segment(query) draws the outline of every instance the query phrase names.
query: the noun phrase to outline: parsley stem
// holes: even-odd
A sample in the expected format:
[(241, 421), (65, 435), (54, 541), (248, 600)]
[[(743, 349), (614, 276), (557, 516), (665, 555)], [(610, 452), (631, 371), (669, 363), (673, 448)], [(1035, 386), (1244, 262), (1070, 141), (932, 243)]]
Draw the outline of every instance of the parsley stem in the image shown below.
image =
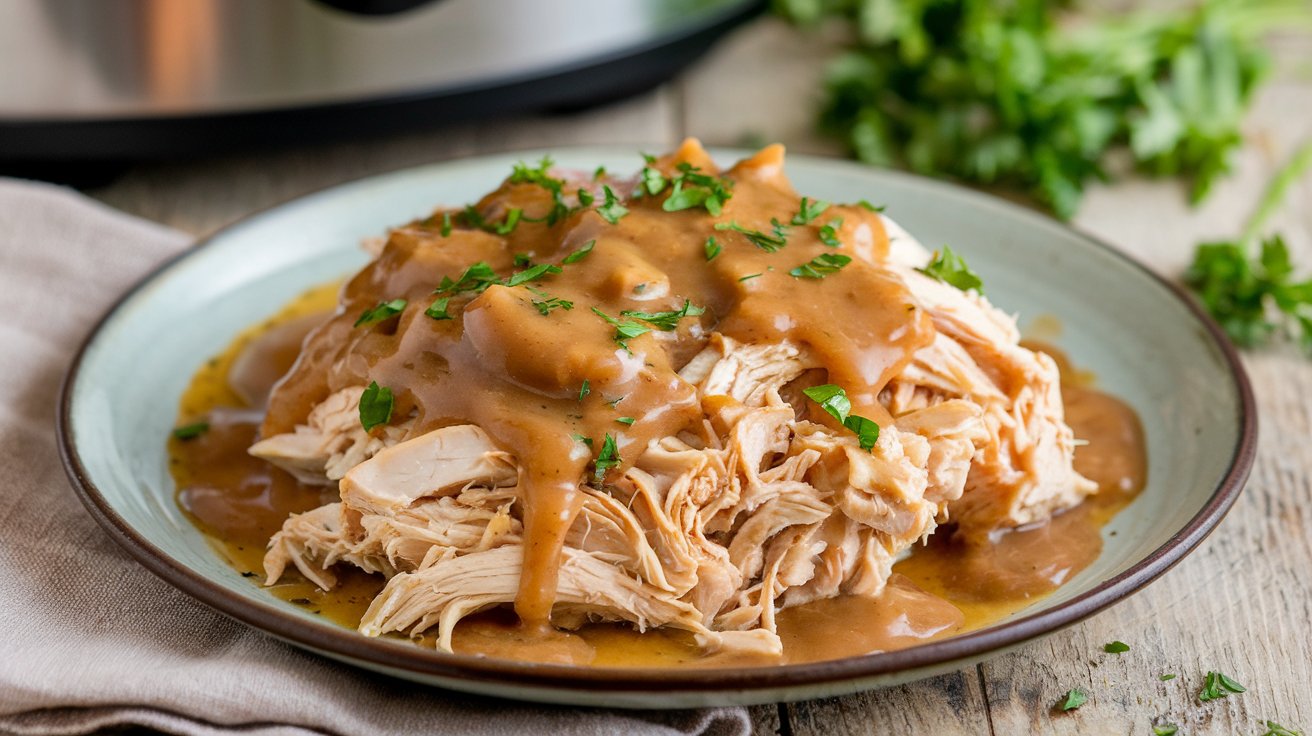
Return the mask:
[(1300, 145), (1288, 162), (1279, 169), (1273, 177), (1258, 204), (1257, 208), (1247, 222), (1240, 239), (1241, 246), (1248, 248), (1260, 238), (1262, 229), (1284, 200), (1289, 188), (1299, 180), (1312, 166), (1312, 137)]

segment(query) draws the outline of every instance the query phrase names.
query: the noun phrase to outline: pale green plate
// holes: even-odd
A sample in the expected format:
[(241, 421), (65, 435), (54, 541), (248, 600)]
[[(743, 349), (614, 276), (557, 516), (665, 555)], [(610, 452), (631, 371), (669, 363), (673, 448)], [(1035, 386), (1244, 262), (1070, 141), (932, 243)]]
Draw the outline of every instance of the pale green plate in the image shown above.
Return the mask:
[[(287, 641), (363, 667), (449, 688), (522, 699), (604, 706), (678, 707), (819, 697), (905, 682), (963, 666), (1080, 620), (1146, 585), (1189, 552), (1212, 530), (1235, 500), (1252, 465), (1257, 421), (1250, 389), (1239, 362), (1216, 328), (1177, 290), (1114, 250), (1043, 216), (997, 199), (944, 183), (832, 160), (791, 156), (787, 169), (800, 193), (833, 201), (869, 200), (887, 206), (888, 213), (929, 247), (950, 243), (980, 273), (995, 304), (1023, 316), (1054, 315), (1064, 327), (1057, 345), (1140, 413), (1148, 441), (1149, 485), (1139, 499), (1104, 530), (1105, 549), (1096, 562), (1047, 599), (988, 629), (902, 651), (813, 664), (717, 670), (617, 670), (531, 664), (443, 654), (401, 642), (369, 639), (269, 595), (221, 561), (175, 505), (165, 448), (180, 394), (201, 362), (222, 350), (238, 332), (268, 315), (307, 288), (347, 274), (365, 263), (359, 241), (444, 205), (462, 205), (497, 185), (517, 160), (536, 160), (542, 152), (522, 152), (427, 166), (342, 185), (257, 214), (221, 232), (154, 273), (124, 297), (95, 329), (69, 371), (61, 400), (59, 433), (67, 471), (89, 510), (111, 535), (153, 572), (219, 611)], [(561, 166), (626, 172), (642, 165), (636, 151), (586, 148), (551, 151)], [(716, 158), (727, 163), (737, 153), (721, 151)]]

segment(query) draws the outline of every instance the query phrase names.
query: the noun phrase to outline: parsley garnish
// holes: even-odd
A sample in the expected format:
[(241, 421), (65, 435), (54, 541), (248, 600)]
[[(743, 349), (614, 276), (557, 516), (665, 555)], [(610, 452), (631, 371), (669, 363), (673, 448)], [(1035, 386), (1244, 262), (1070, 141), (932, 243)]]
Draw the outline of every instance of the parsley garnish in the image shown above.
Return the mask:
[(811, 200), (807, 197), (803, 196), (800, 201), (798, 213), (791, 220), (791, 225), (803, 226), (808, 224), (817, 218), (829, 207), (829, 203), (822, 200)]
[(1159, 680), (1164, 681), (1174, 680), (1177, 676), (1176, 674), (1164, 674), (1159, 676)]
[(599, 180), (605, 176), (607, 172), (606, 168), (603, 166), (598, 166), (593, 173), (593, 180), (595, 181)]
[(1249, 347), (1263, 344), (1280, 331), (1298, 337), (1306, 351), (1312, 352), (1312, 279), (1295, 282), (1288, 248), (1280, 235), (1271, 235), (1257, 245), (1262, 228), (1285, 197), (1287, 191), (1312, 165), (1312, 140), (1308, 140), (1274, 177), (1240, 237), (1234, 241), (1207, 243), (1198, 246), (1184, 280), (1198, 296), (1203, 305), (1238, 346)]
[(571, 301), (551, 296), (547, 293), (532, 287), (526, 287), (530, 291), (542, 299), (536, 299), (531, 301), (532, 305), (545, 317), (552, 311), (556, 309), (572, 310), (575, 304)]
[(879, 425), (870, 419), (855, 415), (850, 415), (851, 404), (843, 388), (833, 384), (826, 384), (805, 389), (803, 393), (809, 398), (817, 403), (829, 414), (836, 419), (845, 427), (857, 435), (860, 447), (866, 450), (871, 450), (878, 440), (880, 429)]
[(391, 417), (394, 402), (393, 391), (389, 388), (381, 387), (374, 381), (362, 393), (358, 408), (360, 421), (364, 429), (368, 431), (377, 426), (388, 423)]
[(523, 219), (536, 222), (544, 220), (549, 227), (570, 214), (570, 208), (565, 204), (563, 190), (565, 181), (550, 176), (547, 172), (554, 163), (550, 156), (541, 158), (537, 167), (529, 167), (523, 162), (515, 163), (509, 181), (514, 184), (534, 184), (548, 191), (552, 197), (552, 204), (545, 217), (536, 219), (526, 217)]
[(837, 232), (843, 225), (843, 218), (835, 218), (819, 229), (819, 238), (822, 243), (827, 246), (836, 248), (842, 245), (837, 236)]
[(371, 325), (383, 321), (402, 312), (408, 303), (406, 299), (395, 299), (390, 301), (379, 303), (376, 307), (366, 310), (352, 326), (356, 327)]
[(1117, 654), (1129, 651), (1130, 647), (1125, 643), (1118, 641), (1114, 641), (1104, 645), (1104, 651), (1107, 653), (1115, 653)]
[(723, 204), (731, 198), (731, 184), (729, 180), (700, 173), (700, 169), (682, 161), (678, 166), (679, 173), (672, 180), (671, 190), (662, 207), (667, 212), (680, 211), (702, 205), (711, 216), (720, 216)]
[(172, 430), (172, 436), (177, 439), (185, 441), (199, 437), (210, 429), (210, 424), (205, 421), (200, 421), (178, 427)]
[(744, 282), (762, 276), (763, 274), (758, 272), (753, 274), (748, 274), (738, 278), (737, 280), (740, 282)]
[(794, 268), (789, 271), (789, 275), (798, 278), (820, 279), (830, 274), (837, 272), (850, 263), (851, 257), (834, 253), (823, 253), (810, 261)]
[(516, 253), (513, 257), (513, 265), (518, 268), (523, 268), (532, 265), (532, 257), (527, 253)]
[(709, 236), (704, 243), (704, 250), (706, 261), (710, 262), (722, 252), (722, 247), (714, 236)]
[(1202, 703), (1228, 696), (1232, 693), (1242, 693), (1246, 691), (1244, 687), (1224, 674), (1214, 671), (1209, 671), (1206, 675), (1203, 689), (1199, 693), (1198, 698)]
[(588, 379), (584, 379), (581, 385), (577, 398), (577, 400), (581, 402), (585, 397), (589, 395), (591, 391), (590, 387), (590, 383)]
[(1065, 699), (1059, 706), (1062, 711), (1070, 711), (1079, 708), (1087, 702), (1087, 695), (1081, 690), (1077, 689), (1073, 689), (1066, 692)]
[(643, 321), (663, 331), (671, 331), (677, 328), (677, 323), (685, 317), (701, 316), (704, 312), (704, 308), (693, 306), (690, 301), (685, 299), (683, 306), (680, 310), (657, 312), (645, 312), (629, 310), (621, 311), (621, 315)]
[(632, 426), (636, 422), (636, 418), (630, 417), (625, 416), (623, 417), (618, 417), (616, 420), (617, 422), (628, 426)]
[(578, 442), (580, 442), (584, 444), (590, 448), (593, 446), (593, 439), (577, 433), (571, 434), (571, 438)]
[(450, 297), (441, 297), (433, 302), (425, 311), (425, 315), (435, 320), (449, 320), (453, 317), (447, 312)]
[(1174, 736), (1178, 731), (1178, 727), (1176, 724), (1163, 724), (1153, 725), (1153, 732), (1154, 736)]
[(1303, 736), (1302, 732), (1295, 731), (1272, 721), (1267, 720), (1265, 723), (1267, 730), (1262, 736)]
[(642, 169), (641, 174), (641, 189), (645, 189), (646, 193), (650, 195), (654, 195), (658, 194), (666, 188), (668, 181), (661, 171), (652, 167), (648, 166)]
[(604, 185), (603, 190), (605, 198), (603, 205), (596, 210), (601, 217), (613, 225), (618, 223), (621, 218), (628, 214), (628, 209), (621, 204), (619, 199), (614, 193), (609, 186)]
[(611, 317), (597, 307), (592, 307), (593, 312), (615, 327), (613, 341), (631, 355), (632, 351), (628, 345), (628, 340), (650, 332), (650, 328), (631, 321), (622, 321)]
[(495, 272), (486, 262), (480, 261), (466, 268), (459, 278), (453, 282), (449, 277), (444, 276), (439, 286), (434, 293), (457, 293), (467, 291), (481, 292), (499, 280)]
[(514, 287), (529, 282), (538, 280), (547, 275), (561, 273), (562, 269), (558, 266), (550, 264), (540, 264), (512, 274), (508, 279), (503, 282), (506, 287)]
[(507, 212), (506, 216), (502, 222), (493, 229), (498, 235), (506, 235), (513, 231), (521, 218), (522, 212), (521, 208), (510, 208)]
[(595, 240), (590, 240), (579, 248), (573, 251), (562, 260), (562, 265), (568, 265), (576, 263), (582, 260), (590, 254), (595, 246)]
[(440, 229), (440, 234), (444, 237), (450, 236), (452, 229), (452, 219), (450, 211), (444, 211), (442, 214), (442, 223)]
[(599, 484), (603, 481), (605, 474), (609, 469), (619, 466), (621, 461), (618, 452), (615, 439), (610, 433), (606, 433), (600, 450), (594, 462), (594, 474), (593, 479), (595, 484)]
[(584, 208), (589, 207), (595, 202), (595, 195), (587, 189), (579, 188), (576, 195), (580, 206)]
[(744, 235), (752, 244), (768, 253), (773, 253), (786, 246), (787, 228), (776, 219), (772, 218), (773, 235), (767, 235), (761, 231), (742, 227), (733, 221), (726, 223), (718, 223), (714, 226), (716, 230), (730, 230)]
[(964, 291), (973, 289), (983, 294), (982, 280), (971, 270), (964, 260), (949, 247), (945, 245), (941, 251), (936, 251), (928, 265), (924, 268), (918, 270), (926, 275)]
[(869, 202), (868, 200), (862, 199), (857, 204), (868, 211), (876, 213), (883, 213), (885, 210), (885, 206), (876, 206)]

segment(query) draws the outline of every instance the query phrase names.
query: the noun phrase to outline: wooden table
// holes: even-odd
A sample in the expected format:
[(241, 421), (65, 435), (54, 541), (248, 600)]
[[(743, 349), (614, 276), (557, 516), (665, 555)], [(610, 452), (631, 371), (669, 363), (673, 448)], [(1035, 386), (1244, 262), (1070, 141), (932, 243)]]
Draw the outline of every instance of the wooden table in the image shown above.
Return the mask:
[[(1218, 531), (1194, 554), (1142, 593), (1080, 625), (969, 669), (897, 688), (840, 698), (751, 709), (760, 732), (788, 734), (1150, 734), (1156, 717), (1181, 725), (1180, 734), (1261, 734), (1265, 718), (1312, 733), (1312, 362), (1289, 348), (1246, 356), (1260, 404), (1262, 437), (1259, 458), (1248, 488)], [(488, 152), (578, 144), (626, 143), (652, 151), (694, 134), (710, 145), (736, 145), (749, 138), (783, 141), (794, 152), (835, 153), (833, 144), (815, 138), (810, 121), (826, 49), (766, 17), (740, 30), (681, 78), (645, 95), (588, 112), (461, 125), (425, 133), (321, 148), (140, 167), (92, 194), (116, 207), (202, 236), (252, 211), (330, 185), (389, 170)], [(1273, 39), (1283, 70), (1258, 99), (1234, 176), (1221, 183), (1203, 207), (1190, 209), (1179, 184), (1134, 180), (1093, 190), (1076, 219), (1076, 225), (1121, 247), (1165, 274), (1179, 274), (1197, 241), (1234, 236), (1272, 171), (1301, 139), (1312, 134), (1312, 77), (1304, 61), (1312, 54), (1312, 38)], [(1277, 222), (1302, 264), (1312, 264), (1312, 180), (1300, 182)], [(1195, 699), (1206, 671), (1222, 670), (1248, 687), (1248, 693), (1203, 705)], [(1088, 691), (1089, 703), (1074, 713), (1061, 713), (1053, 707), (1069, 688)], [(1117, 656), (1102, 653), (1104, 642), (1127, 641), (1131, 652)], [(1158, 680), (1162, 673), (1179, 674), (1173, 681)]]

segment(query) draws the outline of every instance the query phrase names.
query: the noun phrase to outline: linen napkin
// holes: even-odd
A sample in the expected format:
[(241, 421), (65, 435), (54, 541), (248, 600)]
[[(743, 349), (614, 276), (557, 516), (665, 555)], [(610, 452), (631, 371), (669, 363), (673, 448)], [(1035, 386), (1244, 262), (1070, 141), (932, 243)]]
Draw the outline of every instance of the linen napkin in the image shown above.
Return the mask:
[(138, 725), (176, 734), (244, 734), (258, 736), (309, 734), (517, 733), (588, 734), (740, 734), (750, 732), (748, 713), (742, 708), (660, 712), (613, 711), (522, 704), (423, 687), (359, 670), (301, 651), (227, 619), (157, 579), (116, 547), (84, 511), (68, 484), (58, 458), (53, 431), (57, 388), (78, 344), (111, 302), (159, 261), (187, 247), (187, 235), (119, 213), (71, 191), (49, 185), (0, 179), (0, 502), (0, 733), (54, 735)]

